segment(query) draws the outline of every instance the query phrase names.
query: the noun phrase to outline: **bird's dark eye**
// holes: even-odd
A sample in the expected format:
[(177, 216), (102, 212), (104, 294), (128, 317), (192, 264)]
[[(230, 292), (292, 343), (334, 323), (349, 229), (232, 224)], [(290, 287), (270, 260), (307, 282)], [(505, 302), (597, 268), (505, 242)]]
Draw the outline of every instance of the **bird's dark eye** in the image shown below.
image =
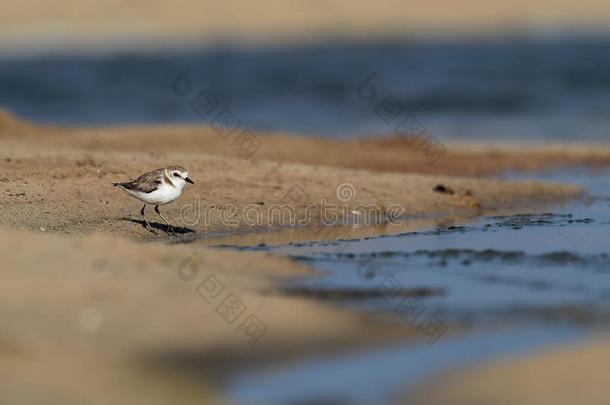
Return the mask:
[(174, 174), (175, 177), (179, 177), (179, 174), (178, 173), (174, 173)]

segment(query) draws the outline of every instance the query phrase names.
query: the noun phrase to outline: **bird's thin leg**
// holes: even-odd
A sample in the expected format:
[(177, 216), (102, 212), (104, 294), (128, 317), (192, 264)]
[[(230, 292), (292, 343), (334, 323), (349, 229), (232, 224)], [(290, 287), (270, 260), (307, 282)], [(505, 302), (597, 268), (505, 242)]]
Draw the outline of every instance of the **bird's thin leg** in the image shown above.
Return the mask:
[(155, 206), (155, 211), (162, 219), (165, 222), (169, 229), (172, 234), (176, 234), (175, 233), (171, 224), (166, 220), (164, 216), (160, 213), (159, 206)]
[(145, 222), (147, 226), (147, 229), (152, 232), (152, 233), (156, 235), (156, 233), (148, 221), (145, 215), (145, 211), (146, 205), (145, 203), (143, 207), (141, 210), (141, 214), (144, 219)]

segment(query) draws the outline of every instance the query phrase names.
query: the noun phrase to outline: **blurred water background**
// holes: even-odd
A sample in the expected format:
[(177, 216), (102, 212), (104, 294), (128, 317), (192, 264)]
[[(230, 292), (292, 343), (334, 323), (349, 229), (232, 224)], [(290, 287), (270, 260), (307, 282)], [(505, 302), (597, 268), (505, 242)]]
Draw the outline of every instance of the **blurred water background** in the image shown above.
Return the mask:
[[(376, 112), (377, 107), (386, 97), (394, 97), (405, 113), (415, 116), (430, 134), (443, 138), (517, 139), (604, 140), (610, 131), (610, 37), (506, 38), (497, 40), (332, 42), (322, 44), (266, 47), (217, 46), (198, 49), (146, 52), (133, 51), (111, 54), (0, 57), (0, 104), (21, 116), (36, 122), (69, 125), (106, 125), (210, 122), (216, 114), (202, 117), (189, 107), (189, 103), (201, 90), (209, 91), (221, 106), (228, 108), (243, 126), (255, 130), (283, 131), (334, 137), (390, 134), (396, 125), (384, 121)], [(186, 71), (193, 89), (187, 96), (178, 96), (171, 84)], [(365, 100), (358, 96), (358, 89), (368, 77), (376, 91), (374, 100)]]

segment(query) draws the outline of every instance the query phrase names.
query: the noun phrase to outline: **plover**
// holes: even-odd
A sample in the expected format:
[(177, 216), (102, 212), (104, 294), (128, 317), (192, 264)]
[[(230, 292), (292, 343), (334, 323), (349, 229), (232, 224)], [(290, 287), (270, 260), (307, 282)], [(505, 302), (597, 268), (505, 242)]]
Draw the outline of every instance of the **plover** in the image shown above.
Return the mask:
[(145, 216), (145, 209), (147, 204), (155, 205), (155, 211), (166, 224), (173, 234), (173, 229), (169, 222), (162, 215), (159, 210), (159, 206), (167, 204), (172, 202), (179, 198), (186, 183), (195, 184), (188, 176), (188, 171), (184, 168), (180, 166), (170, 166), (168, 167), (155, 170), (145, 174), (132, 181), (123, 183), (113, 183), (113, 185), (126, 191), (129, 195), (145, 203), (140, 212), (148, 228), (151, 232), (156, 234)]

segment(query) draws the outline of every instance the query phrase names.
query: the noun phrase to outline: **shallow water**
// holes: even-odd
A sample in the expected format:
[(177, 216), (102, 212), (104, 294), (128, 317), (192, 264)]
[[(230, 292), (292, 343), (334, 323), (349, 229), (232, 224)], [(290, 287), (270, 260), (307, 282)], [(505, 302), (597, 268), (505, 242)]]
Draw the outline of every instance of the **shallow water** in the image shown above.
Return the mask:
[[(254, 130), (280, 130), (338, 137), (372, 133), (391, 134), (399, 120), (410, 115), (416, 117), (429, 133), (441, 138), (528, 139), (588, 139), (605, 140), (610, 129), (610, 38), (513, 39), (461, 42), (421, 42), (397, 41), (348, 43), (334, 42), (304, 46), (246, 49), (223, 47), (150, 53), (134, 51), (102, 56), (66, 55), (7, 59), (0, 56), (0, 104), (31, 120), (59, 124), (121, 124), (213, 121), (224, 108), (229, 109), (242, 126)], [(210, 114), (199, 115), (188, 106), (201, 91), (209, 91), (217, 106)], [(394, 123), (377, 114), (377, 107), (388, 97), (394, 97), (404, 109)], [(173, 83), (186, 69), (193, 88), (175, 90)], [(371, 88), (361, 85), (373, 74), (374, 98)]]
[[(405, 322), (421, 331), (423, 346), (412, 345), (329, 360), (321, 360), (265, 374), (241, 376), (230, 385), (229, 393), (242, 400), (250, 396), (267, 399), (261, 403), (298, 403), (306, 392), (326, 392), (339, 401), (362, 396), (361, 384), (368, 378), (368, 389), (380, 398), (388, 398), (393, 391), (406, 389), (404, 384), (412, 384), (417, 370), (436, 372), (463, 366), (469, 361), (497, 357), (543, 347), (577, 331), (585, 332), (610, 324), (610, 171), (595, 174), (583, 169), (542, 174), (540, 179), (578, 184), (587, 190), (588, 195), (581, 200), (544, 212), (480, 218), (462, 225), (427, 229), (398, 235), (346, 241), (309, 243), (255, 247), (291, 256), (320, 270), (323, 276), (296, 280), (286, 285), (286, 292), (325, 300), (363, 310), (394, 314), (396, 322)], [(469, 332), (458, 338), (444, 334), (453, 325)], [(313, 381), (309, 388), (289, 388), (297, 377), (303, 381)], [(503, 338), (491, 337), (489, 330), (501, 328)], [(534, 340), (522, 339), (522, 333), (536, 331)], [(532, 176), (508, 175), (513, 179)]]
[(573, 342), (583, 334), (580, 330), (571, 328), (542, 329), (538, 328), (516, 328), (507, 331), (491, 333), (482, 333), (447, 339), (434, 345), (419, 344), (388, 347), (346, 357), (320, 358), (303, 362), (293, 367), (239, 375), (232, 379), (226, 388), (231, 403), (249, 405), (289, 405), (304, 404), (363, 405), (392, 403), (399, 397), (430, 377), (451, 367), (463, 367), (493, 358), (504, 357), (518, 353), (523, 355), (536, 350)]
[(591, 323), (605, 322), (610, 314), (610, 236), (608, 232), (610, 221), (610, 177), (608, 173), (592, 176), (587, 170), (550, 174), (540, 177), (580, 184), (588, 190), (590, 196), (551, 212), (482, 218), (466, 225), (431, 229), (392, 236), (346, 241), (263, 247), (278, 253), (289, 255), (325, 272), (323, 277), (300, 280), (288, 287), (302, 295), (307, 294), (373, 310), (391, 310), (397, 303), (390, 292), (380, 295), (385, 289), (403, 290), (404, 295), (425, 295), (425, 308), (446, 322), (504, 322), (511, 320), (555, 321), (559, 319)]

